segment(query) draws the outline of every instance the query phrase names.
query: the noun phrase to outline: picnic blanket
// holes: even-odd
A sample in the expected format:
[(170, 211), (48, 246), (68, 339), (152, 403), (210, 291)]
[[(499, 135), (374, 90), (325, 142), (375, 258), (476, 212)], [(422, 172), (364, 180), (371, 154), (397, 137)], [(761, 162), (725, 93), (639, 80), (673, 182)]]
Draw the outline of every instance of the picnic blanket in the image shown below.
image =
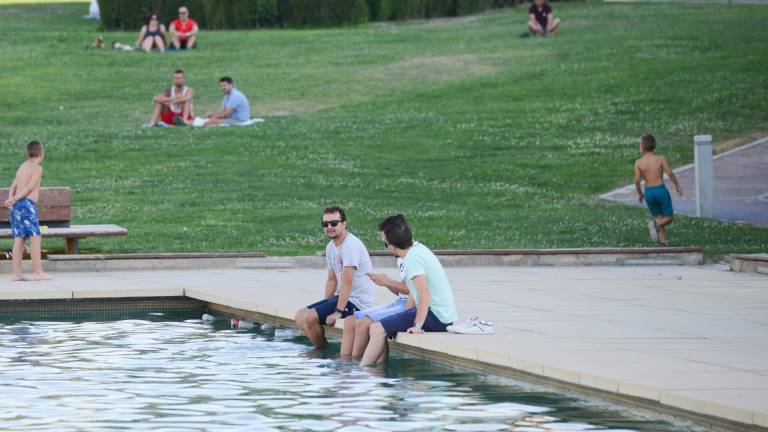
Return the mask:
[[(224, 127), (233, 125), (238, 126), (250, 126), (259, 123), (264, 122), (264, 119), (256, 117), (241, 123), (231, 124), (227, 123), (223, 123), (215, 125), (214, 126), (220, 127)], [(195, 117), (194, 122), (193, 120), (192, 126), (199, 127), (203, 127), (207, 123), (207, 119), (199, 117)]]

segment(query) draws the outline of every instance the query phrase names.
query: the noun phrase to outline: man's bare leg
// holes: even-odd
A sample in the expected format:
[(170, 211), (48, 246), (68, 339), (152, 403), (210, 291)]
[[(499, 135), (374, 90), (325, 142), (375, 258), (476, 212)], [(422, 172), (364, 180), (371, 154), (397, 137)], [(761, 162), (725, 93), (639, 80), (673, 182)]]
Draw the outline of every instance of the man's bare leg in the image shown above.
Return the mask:
[(384, 351), (381, 355), (377, 361), (377, 364), (386, 364), (388, 360), (389, 352), (389, 346), (386, 342)]
[(370, 318), (366, 317), (356, 322), (354, 344), (352, 350), (352, 355), (354, 358), (358, 358), (362, 357), (369, 342), (370, 337), (369, 333), (372, 322)]
[(194, 48), (196, 41), (196, 35), (192, 35), (194, 36), (190, 36), (187, 40), (187, 44), (186, 45), (187, 49), (191, 49)]
[(22, 281), (26, 280), (22, 273), (22, 263), (24, 251), (24, 239), (19, 237), (14, 238), (14, 243), (12, 251), (12, 274), (11, 281)]
[(33, 272), (33, 280), (49, 280), (52, 278), (44, 272), (42, 268), (41, 255), (41, 236), (32, 236), (30, 242), (31, 242), (30, 253), (32, 262)]
[(294, 319), (297, 326), (302, 332), (302, 333), (306, 334), (305, 323), (305, 315), (308, 310), (309, 309), (303, 308), (298, 311), (297, 312)]
[(370, 340), (362, 358), (360, 365), (364, 367), (375, 364), (381, 356), (386, 348), (387, 341), (386, 340), (386, 332), (381, 323), (377, 322), (372, 325), (370, 329)]
[(305, 334), (310, 340), (312, 342), (316, 349), (321, 349), (327, 347), (327, 341), (325, 337), (323, 325), (320, 323), (318, 314), (315, 309), (310, 309), (304, 314)]
[(183, 104), (182, 111), (182, 118), (184, 122), (188, 124), (188, 119), (190, 118), (191, 114), (191, 101), (188, 101)]
[(347, 360), (352, 356), (356, 335), (356, 325), (357, 321), (353, 314), (344, 319), (344, 324), (341, 343), (340, 355), (343, 360)]
[(159, 102), (155, 101), (152, 115), (150, 123), (150, 126), (155, 126), (159, 122), (162, 110), (163, 110), (164, 104), (163, 104)]
[(172, 44), (176, 50), (179, 50), (180, 48), (180, 39), (178, 35), (174, 34), (172, 38)]
[(206, 127), (216, 125), (221, 123), (221, 119), (220, 119), (216, 117), (210, 117), (206, 120), (208, 120), (205, 124)]

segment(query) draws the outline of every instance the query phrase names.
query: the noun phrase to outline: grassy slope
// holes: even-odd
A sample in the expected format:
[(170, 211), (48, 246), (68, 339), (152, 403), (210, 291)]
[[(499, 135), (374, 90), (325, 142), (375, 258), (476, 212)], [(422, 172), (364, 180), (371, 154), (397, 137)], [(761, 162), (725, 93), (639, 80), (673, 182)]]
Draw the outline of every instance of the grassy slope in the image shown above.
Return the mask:
[[(119, 223), (130, 229), (126, 239), (87, 240), (83, 247), (111, 251), (265, 251), (272, 254), (312, 253), (324, 243), (318, 223), (322, 206), (336, 202), (348, 208), (353, 230), (376, 249), (375, 222), (394, 211), (405, 212), (421, 240), (437, 248), (621, 246), (647, 246), (646, 211), (600, 201), (594, 195), (629, 182), (639, 134), (651, 131), (660, 138), (660, 151), (676, 166), (692, 160), (691, 135), (706, 132), (723, 139), (759, 127), (768, 120), (768, 27), (768, 8), (744, 6), (616, 5), (585, 3), (557, 5), (566, 25), (556, 40), (517, 39), (526, 11), (519, 9), (426, 24), (379, 25), (342, 29), (205, 33), (200, 51), (156, 56), (81, 49), (97, 34), (96, 24), (81, 19), (84, 5), (0, 6), (0, 178), (9, 184), (25, 141), (36, 136), (48, 146), (44, 184), (73, 187), (75, 223)], [(255, 128), (147, 130), (138, 127), (148, 120), (151, 96), (169, 83), (171, 70), (183, 66), (197, 94), (196, 112), (213, 109), (221, 99), (216, 79), (228, 73), (251, 99), (253, 112), (269, 120)], [(767, 250), (768, 230), (682, 216), (671, 228), (673, 245), (703, 245), (709, 254)], [(105, 39), (133, 43), (134, 34), (109, 33)]]

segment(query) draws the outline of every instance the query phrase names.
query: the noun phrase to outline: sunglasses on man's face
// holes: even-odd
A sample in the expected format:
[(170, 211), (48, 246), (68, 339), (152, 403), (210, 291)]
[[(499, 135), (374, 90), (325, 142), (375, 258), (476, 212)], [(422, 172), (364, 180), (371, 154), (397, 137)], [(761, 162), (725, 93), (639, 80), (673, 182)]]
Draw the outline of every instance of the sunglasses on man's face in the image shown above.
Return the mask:
[(339, 220), (331, 220), (329, 221), (322, 221), (321, 224), (323, 228), (327, 228), (330, 224), (331, 227), (335, 227), (341, 222), (343, 221)]

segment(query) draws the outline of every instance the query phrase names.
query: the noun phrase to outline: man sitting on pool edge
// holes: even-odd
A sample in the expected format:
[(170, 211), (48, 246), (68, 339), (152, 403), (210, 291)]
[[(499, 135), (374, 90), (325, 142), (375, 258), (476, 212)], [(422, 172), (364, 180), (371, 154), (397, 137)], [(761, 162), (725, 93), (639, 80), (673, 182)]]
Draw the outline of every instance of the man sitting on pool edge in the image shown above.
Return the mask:
[(324, 209), (321, 223), (326, 235), (330, 240), (326, 248), (327, 278), (326, 276), (324, 299), (299, 310), (295, 316), (295, 324), (310, 340), (318, 350), (328, 346), (323, 325), (334, 326), (337, 319), (343, 319), (359, 310), (372, 307), (374, 299), (374, 286), (366, 274), (372, 272), (372, 263), (366, 247), (359, 239), (347, 230), (347, 220), (344, 210), (337, 206), (331, 206)]
[(383, 231), (387, 248), (394, 256), (403, 258), (406, 276), (406, 284), (409, 290), (409, 298), (405, 311), (385, 318), (370, 326), (370, 340), (361, 360), (360, 366), (368, 366), (387, 359), (387, 338), (394, 339), (397, 333), (404, 331), (415, 334), (422, 334), (426, 332), (447, 332), (447, 327), (458, 319), (452, 290), (443, 267), (432, 251), (421, 243), (414, 244), (409, 226), (404, 222), (387, 225)]

